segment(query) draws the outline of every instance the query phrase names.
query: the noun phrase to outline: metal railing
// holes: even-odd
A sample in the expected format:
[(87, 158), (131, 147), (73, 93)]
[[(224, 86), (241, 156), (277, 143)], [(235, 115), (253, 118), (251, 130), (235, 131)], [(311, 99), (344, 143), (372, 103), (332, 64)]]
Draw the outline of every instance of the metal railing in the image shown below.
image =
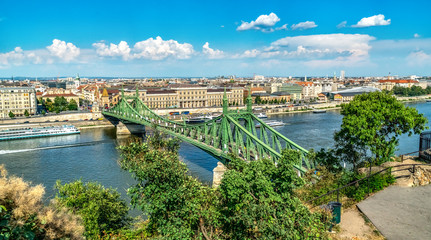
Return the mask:
[[(336, 189), (330, 191), (325, 194), (319, 196), (305, 202), (305, 203), (309, 204), (314, 202), (315, 201), (324, 197), (327, 196), (331, 195), (335, 193), (337, 194), (337, 202), (339, 202), (340, 192), (340, 191), (358, 183), (364, 180), (367, 180), (372, 177), (383, 172), (390, 170), (391, 173), (401, 171), (409, 170), (409, 172), (413, 174), (416, 170), (416, 166), (431, 166), (431, 164), (402, 164), (400, 165), (388, 167), (362, 178), (354, 181)], [(409, 166), (408, 168), (393, 170), (391, 169), (395, 168), (402, 167), (407, 167), (405, 166)], [(411, 175), (409, 174), (407, 175), (397, 176), (396, 178), (408, 177)], [(368, 187), (368, 194), (370, 193), (369, 188), (369, 184)], [(313, 208), (317, 206), (313, 206), (312, 208)]]

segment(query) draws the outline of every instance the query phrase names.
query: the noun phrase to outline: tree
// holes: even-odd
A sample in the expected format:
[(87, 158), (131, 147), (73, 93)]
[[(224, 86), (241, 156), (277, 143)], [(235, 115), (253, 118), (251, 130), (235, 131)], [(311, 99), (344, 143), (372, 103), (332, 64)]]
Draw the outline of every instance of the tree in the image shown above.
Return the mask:
[(219, 188), (215, 189), (206, 186), (188, 174), (187, 166), (183, 162), (179, 161), (176, 147), (167, 148), (172, 139), (164, 139), (162, 135), (157, 134), (143, 143), (136, 141), (120, 147), (122, 154), (121, 166), (133, 173), (138, 184), (128, 190), (133, 205), (139, 207), (148, 217), (148, 225), (146, 229), (154, 236), (164, 239), (295, 239), (316, 239), (325, 238), (326, 224), (325, 215), (321, 213), (311, 213), (294, 194), (293, 190), (303, 183), (292, 166), (300, 162), (300, 154), (293, 150), (284, 150), (277, 166), (270, 160), (266, 159), (248, 162), (238, 159), (233, 156)]
[(67, 110), (78, 110), (78, 106), (75, 100), (73, 99), (71, 99), (69, 103), (67, 108), (69, 109)]
[(87, 237), (94, 238), (106, 232), (118, 230), (129, 225), (130, 219), (128, 216), (128, 208), (124, 200), (122, 200), (120, 195), (116, 190), (109, 188), (105, 188), (96, 182), (83, 183), (81, 179), (77, 181), (62, 185), (61, 181), (57, 181), (55, 187), (58, 191), (55, 198), (58, 205), (67, 208), (73, 213), (81, 216), (84, 224)]
[(82, 234), (84, 229), (78, 217), (65, 211), (54, 204), (45, 207), (43, 203), (44, 193), (44, 187), (41, 185), (34, 186), (18, 177), (12, 176), (8, 176), (7, 172), (3, 165), (0, 166), (0, 239), (82, 239)]
[(418, 134), (424, 130), (427, 120), (423, 115), (418, 113), (416, 109), (405, 106), (394, 97), (381, 92), (374, 92), (356, 96), (350, 103), (342, 106), (341, 114), (343, 115), (342, 125), (340, 131), (336, 132), (334, 138), (341, 147), (341, 151), (354, 148), (361, 149), (366, 153), (368, 149), (372, 154), (371, 158), (373, 159), (375, 164), (380, 164), (390, 159), (393, 155), (398, 144), (398, 137), (402, 134), (408, 133), (409, 135)]
[(8, 115), (9, 115), (10, 118), (14, 118), (15, 116), (15, 115), (11, 110)]
[(25, 110), (24, 115), (27, 117), (31, 116), (30, 115), (28, 111), (29, 110)]
[(225, 172), (220, 186), (221, 200), (222, 202), (221, 211), (223, 218), (223, 232), (227, 234), (229, 239), (317, 239), (324, 238), (324, 233), (326, 230), (324, 216), (320, 213), (311, 213), (307, 207), (295, 196), (293, 190), (303, 185), (303, 180), (297, 176), (293, 166), (300, 162), (300, 155), (298, 151), (285, 149), (276, 165), (270, 160), (266, 159), (248, 162), (234, 158), (228, 165), (229, 170)]
[(44, 110), (42, 110), (41, 114), (44, 115), (46, 115), (46, 111)]
[(120, 163), (123, 168), (132, 172), (138, 184), (130, 188), (128, 192), (132, 200), (132, 205), (142, 210), (148, 217), (149, 222), (147, 228), (152, 235), (159, 235), (163, 238), (172, 239), (189, 239), (196, 238), (215, 239), (221, 232), (216, 230), (220, 228), (216, 190), (204, 185), (188, 174), (188, 170), (184, 162), (179, 161), (177, 152), (179, 144), (178, 140), (172, 139), (165, 139), (159, 133), (143, 143), (138, 141), (119, 147), (122, 153), (122, 159)]
[(255, 104), (261, 104), (262, 101), (260, 96), (256, 96), (255, 100)]

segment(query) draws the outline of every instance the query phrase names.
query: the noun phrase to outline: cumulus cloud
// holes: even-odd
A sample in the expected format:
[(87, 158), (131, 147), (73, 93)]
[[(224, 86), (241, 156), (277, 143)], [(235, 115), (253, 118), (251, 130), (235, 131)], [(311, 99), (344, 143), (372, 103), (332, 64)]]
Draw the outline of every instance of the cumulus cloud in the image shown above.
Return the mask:
[(75, 46), (75, 45), (71, 43), (67, 43), (58, 39), (54, 39), (52, 45), (46, 47), (50, 53), (52, 55), (57, 57), (61, 59), (65, 62), (69, 62), (77, 57), (80, 53), (80, 49)]
[(313, 28), (317, 27), (317, 26), (314, 21), (307, 21), (305, 22), (301, 22), (297, 24), (293, 24), (291, 27), (292, 30), (304, 30)]
[(320, 53), (329, 54), (327, 53), (346, 54), (352, 56), (367, 56), (370, 49), (369, 41), (374, 40), (374, 37), (364, 34), (322, 34), (318, 35), (314, 35), (290, 37), (286, 37), (278, 40), (272, 43), (270, 50), (275, 50), (284, 49), (288, 51), (294, 51), (300, 54), (307, 53)]
[(92, 44), (94, 45), (92, 46), (96, 48), (96, 53), (100, 56), (106, 57), (104, 56), (117, 57), (121, 57), (125, 60), (127, 60), (131, 58), (130, 54), (131, 50), (128, 44), (124, 41), (120, 41), (121, 42), (117, 45), (112, 43), (108, 47), (105, 43), (101, 42)]
[(352, 25), (352, 27), (361, 28), (366, 27), (377, 26), (381, 26), (388, 25), (391, 23), (391, 19), (389, 19), (385, 20), (385, 16), (383, 14), (380, 14), (376, 15), (369, 17), (362, 18), (356, 25)]
[(5, 68), (11, 66), (17, 66), (22, 65), (27, 63), (40, 64), (45, 62), (49, 62), (46, 59), (46, 58), (48, 54), (46, 50), (24, 51), (21, 47), (17, 47), (12, 51), (4, 53), (0, 53), (0, 68)]
[(414, 36), (414, 38), (417, 38), (422, 37), (417, 33), (415, 33)]
[(275, 13), (271, 13), (268, 15), (260, 15), (255, 21), (247, 22), (242, 21), (242, 23), (237, 29), (237, 31), (242, 31), (254, 29), (254, 30), (269, 31), (273, 31), (272, 27), (278, 22), (280, 21), (280, 19)]
[(408, 64), (411, 66), (420, 66), (431, 65), (431, 54), (428, 54), (426, 53), (422, 50), (416, 50), (418, 51), (411, 52), (407, 57)]
[(171, 57), (179, 59), (189, 59), (194, 52), (193, 47), (190, 43), (185, 43), (181, 44), (174, 40), (163, 40), (159, 35), (156, 39), (150, 38), (144, 41), (138, 42), (134, 45), (134, 52), (133, 57), (138, 59), (143, 58), (143, 59), (160, 60), (164, 59), (168, 57)]
[(287, 30), (287, 24), (284, 24), (283, 26), (275, 28), (275, 30)]
[(336, 26), (338, 29), (346, 27), (347, 21), (343, 21)]
[(323, 34), (319, 35), (315, 35), (288, 37), (283, 38), (271, 43), (271, 45), (260, 50), (256, 49), (248, 50), (243, 53), (235, 56), (239, 58), (264, 58), (271, 59), (275, 58), (282, 59), (293, 59), (303, 61), (305, 65), (316, 67), (320, 64), (327, 66), (353, 66), (351, 65), (367, 62), (371, 47), (369, 42), (375, 39), (374, 37), (362, 34)]
[(140, 59), (161, 60), (169, 57), (179, 59), (189, 59), (194, 52), (192, 44), (186, 43), (179, 43), (174, 40), (164, 40), (159, 36), (155, 38), (150, 38), (146, 40), (138, 42), (131, 49), (126, 41), (122, 41), (117, 45), (111, 43), (109, 46), (103, 42), (95, 43), (94, 42), (93, 46), (96, 50), (97, 56), (106, 57), (120, 57), (124, 60)]
[(224, 52), (220, 50), (216, 49), (213, 49), (209, 47), (209, 43), (207, 42), (203, 45), (202, 50), (203, 54), (207, 56), (211, 59), (215, 59), (222, 58), (224, 56)]

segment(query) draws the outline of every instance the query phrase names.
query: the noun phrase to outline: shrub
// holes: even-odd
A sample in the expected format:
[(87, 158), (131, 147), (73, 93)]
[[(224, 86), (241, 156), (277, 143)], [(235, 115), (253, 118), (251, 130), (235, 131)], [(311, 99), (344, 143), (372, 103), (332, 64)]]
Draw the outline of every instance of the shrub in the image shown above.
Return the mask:
[(47, 207), (42, 204), (42, 198), (44, 194), (44, 188), (40, 185), (32, 186), (21, 178), (12, 176), (8, 177), (4, 166), (0, 164), (0, 239), (60, 239), (64, 238), (73, 239), (82, 239), (82, 235), (84, 230), (79, 217), (65, 211), (64, 209), (58, 208), (53, 204)]
[(58, 205), (67, 208), (73, 213), (81, 216), (85, 227), (86, 232), (85, 235), (92, 237), (104, 234), (102, 232), (114, 231), (120, 229), (129, 225), (130, 219), (128, 216), (128, 208), (124, 200), (120, 199), (120, 194), (115, 190), (110, 188), (106, 188), (95, 182), (82, 183), (82, 179), (74, 182), (62, 185), (61, 181), (57, 181), (55, 187), (58, 191), (55, 199), (58, 203)]

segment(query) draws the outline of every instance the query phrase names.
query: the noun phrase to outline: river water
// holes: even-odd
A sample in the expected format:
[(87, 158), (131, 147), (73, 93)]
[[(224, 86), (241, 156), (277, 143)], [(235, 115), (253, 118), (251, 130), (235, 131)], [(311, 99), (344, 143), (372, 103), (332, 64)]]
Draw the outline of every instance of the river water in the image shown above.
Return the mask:
[[(9, 173), (21, 177), (35, 184), (44, 184), (46, 192), (45, 200), (55, 197), (54, 184), (59, 179), (64, 183), (73, 181), (82, 178), (83, 181), (96, 181), (107, 187), (116, 188), (126, 200), (126, 189), (135, 183), (129, 172), (121, 170), (117, 163), (120, 157), (116, 147), (118, 142), (115, 136), (115, 129), (111, 128), (85, 129), (78, 135), (59, 136), (55, 137), (7, 141), (0, 142), (0, 164), (4, 164)], [(277, 120), (285, 122), (285, 126), (278, 127), (275, 129), (306, 149), (314, 148), (315, 150), (333, 146), (333, 132), (339, 129), (342, 119), (338, 110), (332, 110), (322, 114), (304, 113), (294, 113), (270, 116), (269, 120)], [(212, 170), (217, 164), (217, 160), (201, 150), (187, 143), (182, 143), (179, 152), (180, 156), (188, 166), (192, 175), (207, 183), (212, 182)], [(417, 151), (419, 138), (416, 134), (410, 137), (402, 136), (397, 154)], [(431, 103), (411, 103), (407, 106), (414, 107), (431, 121)]]

